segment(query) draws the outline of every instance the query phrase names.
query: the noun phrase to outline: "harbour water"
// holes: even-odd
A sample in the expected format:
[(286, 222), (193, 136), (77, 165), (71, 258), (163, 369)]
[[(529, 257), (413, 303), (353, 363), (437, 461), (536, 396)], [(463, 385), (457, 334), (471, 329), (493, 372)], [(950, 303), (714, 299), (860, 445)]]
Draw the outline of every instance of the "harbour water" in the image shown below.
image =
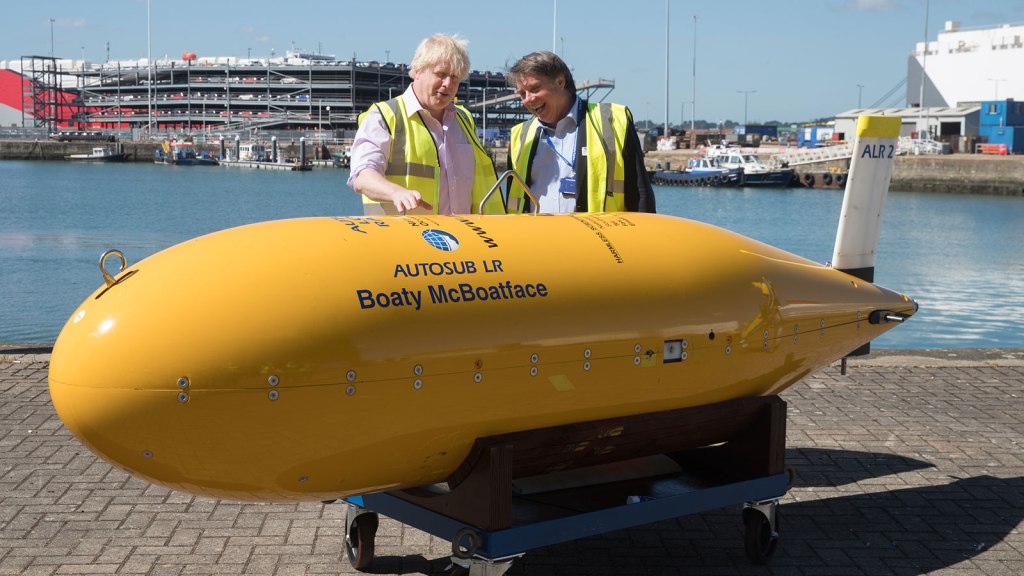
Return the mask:
[[(97, 262), (103, 251), (114, 247), (125, 253), (130, 263), (195, 236), (238, 225), (279, 218), (362, 214), (358, 196), (345, 185), (348, 172), (331, 168), (302, 172), (228, 170), (218, 167), (174, 167), (145, 164), (76, 164), (52, 162), (9, 161), (0, 165), (0, 342), (52, 343), (75, 307), (103, 282)], [(886, 206), (875, 281), (916, 298), (922, 309), (911, 321), (876, 340), (876, 348), (905, 349), (982, 347), (989, 348), (1024, 347), (1024, 201), (1015, 197), (892, 192)], [(843, 192), (834, 190), (656, 187), (659, 212), (720, 225), (819, 262), (830, 259)], [(658, 246), (669, 266), (674, 251), (699, 250), (701, 246)]]

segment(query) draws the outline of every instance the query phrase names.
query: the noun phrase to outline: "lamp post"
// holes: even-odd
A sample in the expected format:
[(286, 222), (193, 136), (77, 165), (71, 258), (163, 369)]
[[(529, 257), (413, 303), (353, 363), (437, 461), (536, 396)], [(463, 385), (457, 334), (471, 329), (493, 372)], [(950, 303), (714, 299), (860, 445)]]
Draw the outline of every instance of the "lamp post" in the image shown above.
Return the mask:
[(924, 35), (923, 48), (921, 58), (921, 70), (919, 91), (920, 89), (918, 108), (918, 131), (928, 134), (928, 119), (926, 115), (924, 122), (921, 121), (921, 115), (925, 110), (925, 104), (924, 99), (925, 95), (926, 69), (926, 60), (928, 52), (928, 26), (929, 0), (925, 0)]
[(756, 93), (756, 90), (739, 90), (736, 92), (744, 95), (744, 127), (746, 127), (747, 123), (748, 99), (748, 95), (752, 93)]
[(669, 69), (670, 71), (669, 62), (669, 1), (665, 0), (665, 87), (664, 124), (663, 137), (666, 138), (666, 143), (670, 135), (669, 109), (670, 105), (669, 90)]
[(553, 19), (552, 42), (552, 52), (556, 52), (557, 48), (557, 0), (553, 0)]
[(1006, 81), (1006, 78), (988, 78), (988, 80), (994, 82), (994, 96), (993, 100), (998, 101), (998, 90), (999, 82)]
[(858, 90), (858, 108), (859, 110), (862, 106), (862, 90), (864, 86), (865, 85), (857, 84)]
[(153, 93), (152, 89), (153, 67), (152, 55), (151, 8), (151, 1), (147, 0), (147, 100), (148, 104), (147, 125), (147, 135), (152, 137), (153, 108)]
[(482, 137), (483, 143), (486, 148), (487, 145), (487, 111), (486, 107), (487, 103), (487, 92), (488, 88), (484, 86), (483, 91), (482, 111), (483, 125), (483, 130)]
[(50, 57), (54, 81), (52, 87), (47, 90), (51, 92), (52, 104), (47, 104), (47, 115), (51, 115), (51, 105), (52, 107), (52, 115), (54, 119), (48, 121), (50, 124), (49, 128), (52, 129), (58, 124), (56, 118), (59, 114), (57, 100), (56, 87), (58, 83), (57, 76), (57, 67), (54, 58), (54, 27), (55, 19), (49, 18), (50, 30)]
[(693, 17), (694, 24), (693, 45), (693, 59), (691, 105), (691, 131), (695, 131), (695, 115), (696, 93), (696, 75), (697, 33), (697, 17), (695, 14)]

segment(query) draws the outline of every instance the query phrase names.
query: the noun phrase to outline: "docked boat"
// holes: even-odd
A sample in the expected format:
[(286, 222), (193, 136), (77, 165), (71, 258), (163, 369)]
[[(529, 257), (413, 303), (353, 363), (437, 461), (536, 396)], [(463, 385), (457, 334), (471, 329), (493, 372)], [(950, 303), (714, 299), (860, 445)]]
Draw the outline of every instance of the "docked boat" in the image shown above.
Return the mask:
[(737, 168), (733, 169), (720, 167), (712, 158), (704, 157), (690, 159), (685, 170), (675, 170), (667, 169), (654, 171), (651, 176), (652, 183), (662, 185), (695, 186), (739, 186), (742, 176), (742, 170)]
[(767, 187), (772, 186), (783, 187), (793, 185), (795, 177), (795, 172), (793, 168), (785, 167), (775, 167), (767, 164), (754, 154), (738, 152), (730, 149), (710, 157), (719, 167), (742, 170), (738, 185), (748, 187)]
[(164, 141), (161, 146), (156, 149), (154, 153), (154, 161), (159, 164), (180, 165), (186, 165), (190, 166), (201, 165), (213, 166), (218, 164), (218, 161), (206, 152), (198, 152), (192, 142), (174, 140), (176, 141)]
[(256, 142), (237, 143), (235, 150), (227, 149), (227, 157), (220, 160), (220, 166), (283, 171), (302, 171), (311, 169), (310, 163), (301, 161), (288, 161), (275, 159), (275, 154), (263, 144)]
[(124, 153), (119, 144), (116, 148), (107, 146), (93, 147), (90, 153), (65, 155), (66, 160), (74, 161), (95, 162), (120, 162), (124, 161), (128, 158), (128, 154)]
[(345, 146), (343, 151), (341, 152), (332, 153), (333, 165), (338, 168), (349, 168), (351, 160), (350, 154), (351, 148), (350, 146)]

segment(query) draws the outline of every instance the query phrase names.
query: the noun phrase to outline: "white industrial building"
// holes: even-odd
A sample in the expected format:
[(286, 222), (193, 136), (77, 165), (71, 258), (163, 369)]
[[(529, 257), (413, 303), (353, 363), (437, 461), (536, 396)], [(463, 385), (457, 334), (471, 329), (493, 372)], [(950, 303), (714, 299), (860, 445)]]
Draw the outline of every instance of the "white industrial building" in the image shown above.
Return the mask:
[[(857, 124), (861, 116), (892, 116), (901, 118), (901, 137), (918, 137), (919, 126), (926, 125), (930, 127), (930, 137), (937, 138), (967, 136), (978, 136), (980, 129), (981, 115), (981, 106), (976, 104), (966, 104), (961, 106), (918, 108), (887, 108), (855, 109), (836, 114), (834, 122), (834, 131), (839, 133), (842, 140), (852, 140), (852, 135), (856, 133)], [(953, 148), (958, 151), (970, 151)]]
[(958, 22), (948, 21), (935, 41), (919, 42), (908, 58), (907, 81), (907, 105), (914, 108), (922, 101), (921, 82), (924, 77), (923, 105), (927, 107), (953, 107), (964, 104), (1009, 99), (1024, 100), (1024, 75), (1020, 72), (1024, 67), (1024, 25), (1002, 25), (995, 27), (962, 30)]

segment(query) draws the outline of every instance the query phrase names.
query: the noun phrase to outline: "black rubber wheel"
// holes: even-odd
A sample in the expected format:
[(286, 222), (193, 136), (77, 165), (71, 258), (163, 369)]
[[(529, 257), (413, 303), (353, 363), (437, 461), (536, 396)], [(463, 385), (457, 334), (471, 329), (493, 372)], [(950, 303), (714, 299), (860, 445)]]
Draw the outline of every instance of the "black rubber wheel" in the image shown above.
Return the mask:
[(766, 565), (774, 553), (779, 539), (777, 532), (778, 524), (778, 513), (776, 509), (776, 533), (773, 534), (771, 525), (767, 517), (762, 513), (753, 509), (746, 509), (743, 513), (745, 528), (745, 549), (748, 559), (756, 565)]
[(365, 512), (356, 516), (350, 523), (345, 539), (345, 547), (347, 556), (353, 568), (362, 571), (368, 570), (372, 565), (374, 558), (374, 548), (375, 536), (379, 523), (379, 518), (376, 513)]

